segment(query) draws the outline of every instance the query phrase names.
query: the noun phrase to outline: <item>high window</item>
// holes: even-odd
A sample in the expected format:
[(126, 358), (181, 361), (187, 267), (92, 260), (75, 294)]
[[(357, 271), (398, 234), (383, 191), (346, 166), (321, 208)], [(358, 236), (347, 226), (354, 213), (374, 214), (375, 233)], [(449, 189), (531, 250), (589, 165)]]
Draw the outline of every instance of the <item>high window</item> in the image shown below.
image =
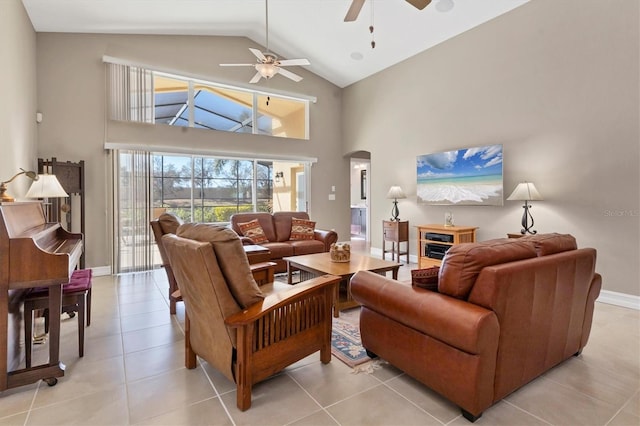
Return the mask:
[(108, 93), (110, 117), (115, 120), (123, 120), (233, 132), (268, 135), (287, 138), (308, 139), (309, 131), (309, 100), (297, 97), (248, 89), (175, 75), (133, 66), (108, 63), (108, 76), (109, 88)]

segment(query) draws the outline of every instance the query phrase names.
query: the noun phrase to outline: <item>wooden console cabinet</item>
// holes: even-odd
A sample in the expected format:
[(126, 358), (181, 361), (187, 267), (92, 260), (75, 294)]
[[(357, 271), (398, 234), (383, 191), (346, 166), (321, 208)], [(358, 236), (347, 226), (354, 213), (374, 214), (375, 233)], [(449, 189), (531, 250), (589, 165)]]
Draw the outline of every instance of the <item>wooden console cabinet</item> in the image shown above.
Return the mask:
[(463, 243), (470, 243), (476, 241), (476, 233), (477, 227), (453, 226), (447, 226), (434, 224), (417, 226), (418, 236), (418, 268), (420, 269), (435, 266), (440, 266), (445, 253), (452, 245)]

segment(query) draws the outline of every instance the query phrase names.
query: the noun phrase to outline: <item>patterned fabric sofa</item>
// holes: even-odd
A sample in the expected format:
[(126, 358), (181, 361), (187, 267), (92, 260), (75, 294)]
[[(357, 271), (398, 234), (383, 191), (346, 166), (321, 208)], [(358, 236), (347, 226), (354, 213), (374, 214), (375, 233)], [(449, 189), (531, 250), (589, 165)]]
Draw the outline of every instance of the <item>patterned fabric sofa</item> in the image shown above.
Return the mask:
[(464, 417), (474, 422), (483, 411), (509, 394), (570, 357), (580, 354), (587, 342), (590, 333), (595, 301), (601, 289), (601, 276), (595, 272), (596, 250), (592, 248), (578, 248), (572, 235), (544, 234), (517, 239), (502, 239), (453, 246), (446, 254), (438, 274), (436, 291), (401, 283), (366, 271), (355, 274), (351, 281), (352, 297), (361, 304), (360, 327), (363, 346), (461, 407)]
[(277, 273), (286, 271), (286, 262), (282, 260), (284, 257), (325, 252), (329, 252), (332, 243), (337, 242), (337, 232), (315, 229), (315, 222), (309, 220), (307, 212), (277, 212), (273, 213), (259, 212), (257, 213), (242, 213), (234, 214), (231, 218), (231, 228), (242, 237), (244, 244), (257, 244), (269, 249), (271, 253), (271, 261), (276, 263), (275, 269)]

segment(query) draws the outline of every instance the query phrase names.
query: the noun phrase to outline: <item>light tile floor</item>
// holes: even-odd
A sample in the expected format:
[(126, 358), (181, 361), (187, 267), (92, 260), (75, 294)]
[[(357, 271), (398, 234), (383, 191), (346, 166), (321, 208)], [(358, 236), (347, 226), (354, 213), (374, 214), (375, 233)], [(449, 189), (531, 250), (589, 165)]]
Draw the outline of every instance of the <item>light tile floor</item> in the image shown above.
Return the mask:
[[(320, 363), (318, 354), (308, 357), (254, 388), (251, 410), (239, 412), (235, 404), (235, 385), (202, 361), (195, 370), (184, 369), (183, 344), (184, 307), (179, 303), (177, 316), (169, 316), (166, 296), (168, 284), (163, 270), (115, 277), (94, 277), (92, 325), (87, 328), (85, 356), (80, 359), (77, 353), (77, 324), (75, 319), (63, 320), (60, 356), (68, 368), (56, 386), (50, 387), (42, 382), (0, 393), (0, 425), (206, 425), (469, 425), (455, 406), (393, 367), (384, 364), (372, 373), (355, 373), (336, 358), (327, 366)], [(570, 359), (488, 409), (475, 424), (482, 425), (640, 425), (640, 312), (597, 302), (591, 338), (581, 356)], [(35, 347), (35, 362), (46, 356), (46, 344)], [(401, 267), (400, 280), (408, 281), (412, 265)], [(344, 313), (346, 318), (357, 319), (357, 310)]]

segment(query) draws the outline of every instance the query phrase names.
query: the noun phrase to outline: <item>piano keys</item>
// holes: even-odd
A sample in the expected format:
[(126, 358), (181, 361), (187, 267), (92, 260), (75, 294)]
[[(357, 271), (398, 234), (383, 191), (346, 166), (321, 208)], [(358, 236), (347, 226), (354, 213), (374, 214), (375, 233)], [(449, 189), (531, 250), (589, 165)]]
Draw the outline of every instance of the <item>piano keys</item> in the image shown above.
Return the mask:
[[(59, 360), (60, 315), (53, 314), (61, 311), (61, 285), (67, 283), (78, 263), (83, 251), (83, 234), (66, 232), (59, 223), (46, 223), (41, 202), (25, 202), (0, 204), (0, 391), (45, 379), (52, 386), (64, 373), (64, 366)], [(31, 287), (49, 286), (49, 310), (50, 314), (49, 343), (49, 360), (46, 364), (15, 370), (22, 358), (19, 342), (21, 320), (19, 307), (20, 296)]]

